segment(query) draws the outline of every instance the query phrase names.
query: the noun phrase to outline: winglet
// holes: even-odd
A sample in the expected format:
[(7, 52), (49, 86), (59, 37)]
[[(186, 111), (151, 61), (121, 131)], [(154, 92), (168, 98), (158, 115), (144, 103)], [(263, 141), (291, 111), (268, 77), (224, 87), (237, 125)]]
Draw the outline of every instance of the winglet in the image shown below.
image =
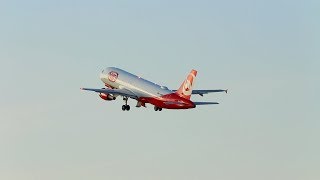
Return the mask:
[(228, 89), (227, 90), (226, 88), (225, 93), (228, 93)]

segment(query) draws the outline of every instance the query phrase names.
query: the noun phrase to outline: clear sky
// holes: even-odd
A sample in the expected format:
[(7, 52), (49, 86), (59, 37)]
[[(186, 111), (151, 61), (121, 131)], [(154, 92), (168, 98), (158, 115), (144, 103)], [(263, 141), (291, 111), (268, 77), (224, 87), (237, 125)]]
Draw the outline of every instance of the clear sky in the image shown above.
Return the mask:
[[(5, 0), (0, 3), (0, 179), (7, 180), (85, 180), (89, 179), (96, 180), (202, 180), (206, 179), (229, 180), (320, 180), (320, 118), (319, 114), (320, 88), (320, 4), (318, 0), (290, 0), (196, 1), (174, 0), (149, 1), (145, 0), (127, 1), (107, 1), (61, 0), (55, 1), (33, 0), (25, 1)], [(116, 66), (173, 89), (178, 88), (190, 70), (194, 68), (199, 70), (195, 88), (228, 88), (230, 93), (211, 94), (204, 97), (192, 97), (196, 100), (218, 101), (220, 105), (208, 106), (186, 111), (169, 111), (155, 112), (150, 104), (147, 109), (134, 107), (131, 112), (121, 112), (122, 101), (105, 102), (93, 93), (79, 91), (80, 87), (103, 88), (99, 78), (100, 71), (107, 66)], [(135, 106), (136, 101), (130, 100), (129, 105)]]

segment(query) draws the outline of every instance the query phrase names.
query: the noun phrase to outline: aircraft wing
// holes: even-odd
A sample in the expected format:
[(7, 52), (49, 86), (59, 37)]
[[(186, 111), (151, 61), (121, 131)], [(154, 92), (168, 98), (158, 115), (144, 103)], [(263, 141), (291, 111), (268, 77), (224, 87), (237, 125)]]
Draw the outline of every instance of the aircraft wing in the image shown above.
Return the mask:
[(99, 93), (111, 94), (115, 95), (119, 95), (132, 98), (134, 99), (138, 99), (138, 96), (137, 96), (132, 92), (126, 89), (100, 89), (84, 88), (80, 88), (81, 90), (92, 91)]

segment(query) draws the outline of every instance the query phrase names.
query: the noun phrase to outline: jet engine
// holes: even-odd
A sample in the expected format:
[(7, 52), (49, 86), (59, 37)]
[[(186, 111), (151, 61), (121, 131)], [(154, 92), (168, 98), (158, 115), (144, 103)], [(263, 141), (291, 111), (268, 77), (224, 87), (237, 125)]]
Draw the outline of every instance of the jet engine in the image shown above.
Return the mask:
[(108, 101), (114, 100), (117, 98), (111, 94), (100, 93), (99, 95), (101, 99)]

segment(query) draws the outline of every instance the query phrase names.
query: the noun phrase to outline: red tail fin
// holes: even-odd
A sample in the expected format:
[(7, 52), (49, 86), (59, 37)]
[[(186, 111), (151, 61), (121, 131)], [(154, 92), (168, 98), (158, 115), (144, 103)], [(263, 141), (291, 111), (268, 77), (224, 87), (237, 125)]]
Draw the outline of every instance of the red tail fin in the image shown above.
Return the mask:
[(192, 92), (194, 81), (196, 77), (197, 73), (197, 71), (196, 70), (192, 70), (189, 74), (185, 81), (183, 83), (177, 91), (176, 93), (181, 97), (185, 98), (186, 99), (190, 99)]

